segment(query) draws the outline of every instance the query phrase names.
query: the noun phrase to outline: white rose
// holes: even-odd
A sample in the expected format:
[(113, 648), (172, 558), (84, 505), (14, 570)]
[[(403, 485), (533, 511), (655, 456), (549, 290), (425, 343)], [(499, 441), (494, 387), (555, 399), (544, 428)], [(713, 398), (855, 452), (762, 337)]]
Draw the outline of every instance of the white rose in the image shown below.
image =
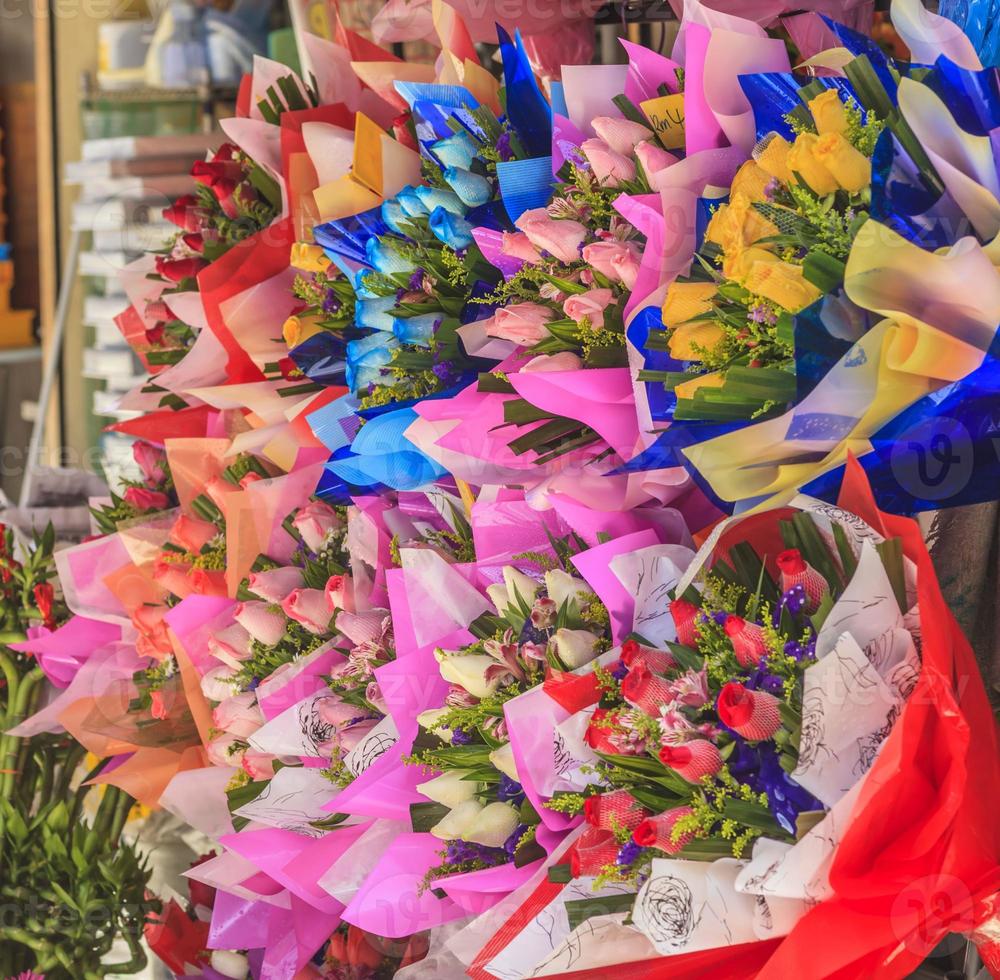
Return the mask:
[(495, 802), (482, 809), (474, 819), (471, 831), (464, 834), (462, 839), (468, 842), (476, 843), (488, 847), (501, 847), (514, 831), (520, 821), (518, 809), (507, 803)]
[(449, 708), (437, 708), (433, 709), (428, 709), (418, 714), (417, 719), (418, 725), (428, 731), (438, 736), (446, 741), (450, 741), (452, 733), (450, 729), (438, 727), (437, 722), (445, 715), (449, 713)]
[(472, 780), (464, 779), (465, 771), (461, 770), (453, 770), (416, 786), (416, 790), (432, 801), (453, 808), (474, 797), (482, 788), (482, 784)]
[(509, 599), (509, 603), (516, 603), (518, 596), (530, 608), (540, 588), (540, 583), (519, 571), (512, 566), (503, 566), (503, 576)]
[(485, 675), (488, 668), (497, 666), (499, 662), (494, 658), (484, 654), (473, 654), (463, 655), (441, 650), (435, 650), (435, 656), (439, 663), (440, 674), (444, 679), (465, 689), (469, 694), (481, 699), (495, 692), (503, 676), (501, 672), (495, 672), (499, 675), (487, 680)]
[(453, 808), (436, 824), (430, 828), (430, 833), (439, 839), (446, 840), (467, 839), (465, 835), (471, 832), (479, 814), (485, 809), (475, 798), (464, 802)]
[(509, 742), (491, 752), (489, 756), (490, 762), (499, 770), (511, 779), (519, 783), (521, 782), (515, 764), (513, 750)]
[(583, 608), (582, 596), (589, 595), (593, 591), (587, 583), (561, 570), (556, 569), (545, 572), (545, 584), (549, 598), (553, 600), (559, 609), (568, 601), (575, 601), (578, 607)]
[(569, 669), (574, 669), (590, 662), (597, 654), (598, 637), (589, 631), (585, 630), (564, 629), (557, 630), (553, 638), (556, 654)]
[(237, 980), (245, 980), (248, 974), (249, 966), (247, 957), (235, 951), (223, 950), (216, 950), (211, 953), (210, 965), (212, 969), (223, 976)]

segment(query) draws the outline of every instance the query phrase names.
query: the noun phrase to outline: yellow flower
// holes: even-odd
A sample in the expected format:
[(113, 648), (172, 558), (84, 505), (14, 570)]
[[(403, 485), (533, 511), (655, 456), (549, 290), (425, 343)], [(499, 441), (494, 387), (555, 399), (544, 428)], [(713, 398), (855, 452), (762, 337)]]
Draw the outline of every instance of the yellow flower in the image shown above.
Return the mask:
[(323, 329), (319, 325), (316, 318), (312, 316), (293, 316), (288, 317), (283, 325), (282, 331), (284, 340), (289, 349), (294, 348)]
[(848, 130), (848, 120), (844, 105), (836, 89), (828, 89), (808, 102), (808, 107), (813, 117), (817, 131), (821, 136), (827, 133), (838, 133), (842, 135)]
[(302, 242), (295, 242), (292, 247), (290, 259), (290, 265), (304, 272), (324, 272), (330, 266), (331, 262), (319, 245)]
[(718, 388), (724, 385), (725, 379), (722, 372), (717, 371), (707, 374), (695, 376), (689, 381), (676, 385), (674, 389), (675, 395), (679, 398), (692, 399), (696, 391), (701, 388)]
[(765, 248), (757, 246), (753, 246), (732, 257), (727, 257), (723, 265), (723, 273), (727, 278), (742, 284), (756, 263), (771, 263), (779, 261), (777, 255)]
[[(801, 133), (796, 139), (787, 158), (788, 167), (794, 172), (818, 195), (823, 196), (837, 191), (840, 185), (823, 163), (816, 157), (815, 150), (820, 138), (811, 133)], [(828, 134), (835, 138), (837, 134)]]
[(752, 160), (748, 160), (742, 164), (733, 179), (730, 192), (732, 197), (740, 193), (753, 202), (761, 202), (767, 200), (765, 189), (772, 179), (772, 175), (762, 168), (759, 164)]
[(752, 293), (769, 300), (788, 312), (796, 313), (815, 302), (822, 294), (818, 288), (805, 279), (801, 267), (790, 263), (781, 261), (770, 263), (755, 263), (746, 279), (745, 286)]
[(737, 254), (747, 246), (753, 245), (760, 240), (778, 234), (778, 228), (760, 213), (754, 206), (751, 200), (743, 193), (735, 192), (727, 205), (723, 205), (714, 213), (706, 231), (706, 240), (717, 244), (726, 255)]
[(671, 334), (669, 342), (669, 351), (672, 358), (679, 360), (702, 360), (702, 351), (711, 351), (724, 336), (724, 330), (714, 321), (696, 321), (676, 327)]
[(841, 188), (851, 193), (857, 193), (867, 187), (871, 182), (871, 161), (861, 153), (840, 134), (831, 132), (820, 136), (813, 148), (813, 156), (831, 175)]
[(769, 141), (764, 149), (758, 156), (756, 161), (761, 168), (772, 177), (785, 184), (792, 184), (792, 176), (787, 161), (791, 146), (784, 138), (776, 134)]
[(675, 327), (695, 317), (709, 312), (713, 307), (712, 301), (716, 293), (716, 284), (711, 282), (675, 282), (669, 286), (662, 310), (662, 321), (665, 327)]

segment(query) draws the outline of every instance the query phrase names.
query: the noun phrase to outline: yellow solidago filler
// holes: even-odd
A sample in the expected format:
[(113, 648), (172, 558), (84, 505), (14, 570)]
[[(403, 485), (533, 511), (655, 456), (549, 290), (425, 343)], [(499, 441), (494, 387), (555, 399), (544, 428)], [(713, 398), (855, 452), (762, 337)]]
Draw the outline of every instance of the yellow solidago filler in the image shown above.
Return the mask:
[(774, 177), (753, 160), (748, 160), (740, 166), (733, 179), (730, 192), (731, 196), (742, 195), (752, 202), (761, 202), (767, 200), (765, 189)]
[(289, 349), (296, 347), (310, 337), (318, 333), (322, 329), (319, 325), (316, 318), (312, 316), (293, 316), (287, 318), (282, 329), (283, 337)]
[[(840, 186), (832, 174), (816, 156), (815, 150), (820, 138), (811, 133), (801, 133), (796, 138), (787, 159), (789, 168), (800, 176), (810, 189), (821, 196), (835, 192)], [(830, 134), (835, 138), (837, 134)]]
[(832, 176), (840, 188), (852, 193), (858, 193), (871, 183), (871, 161), (860, 152), (838, 133), (828, 133), (819, 137), (813, 149), (813, 156)]
[(760, 213), (745, 194), (736, 192), (732, 196), (729, 203), (719, 208), (714, 214), (706, 231), (705, 239), (718, 245), (727, 256), (741, 253), (745, 247), (778, 233), (777, 227)]
[(672, 328), (711, 311), (713, 299), (716, 293), (716, 285), (711, 282), (675, 282), (668, 287), (662, 310), (662, 322), (667, 328)]
[(822, 294), (818, 288), (804, 278), (801, 267), (787, 262), (756, 263), (747, 277), (745, 285), (750, 292), (771, 301), (788, 312), (796, 313), (815, 302)]
[(765, 149), (757, 156), (757, 164), (772, 177), (785, 184), (792, 184), (792, 175), (787, 162), (791, 147), (787, 140), (779, 135), (774, 135), (767, 144)]
[(305, 272), (325, 272), (329, 267), (331, 262), (319, 245), (302, 242), (297, 242), (292, 245), (290, 261), (291, 266)]
[(671, 334), (669, 342), (669, 350), (671, 357), (680, 360), (694, 361), (701, 360), (703, 351), (711, 351), (724, 336), (724, 330), (714, 321), (697, 321), (680, 325)]
[(750, 272), (757, 263), (771, 263), (779, 261), (779, 257), (765, 247), (753, 246), (731, 257), (727, 257), (723, 265), (723, 272), (726, 277), (742, 285)]
[(844, 105), (836, 89), (828, 89), (808, 102), (808, 107), (813, 117), (819, 136), (829, 133), (838, 133), (843, 135), (847, 132), (849, 124)]
[(723, 386), (725, 379), (723, 373), (718, 371), (694, 377), (690, 380), (677, 385), (674, 389), (677, 398), (692, 399), (699, 388), (718, 388)]

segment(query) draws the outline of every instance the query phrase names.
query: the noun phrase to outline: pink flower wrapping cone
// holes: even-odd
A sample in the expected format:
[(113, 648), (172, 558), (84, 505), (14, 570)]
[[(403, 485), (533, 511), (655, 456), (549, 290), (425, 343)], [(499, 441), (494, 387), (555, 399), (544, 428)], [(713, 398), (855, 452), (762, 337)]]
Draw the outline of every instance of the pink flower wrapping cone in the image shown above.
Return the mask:
[(745, 620), (738, 616), (731, 615), (726, 618), (724, 628), (726, 633), (732, 643), (737, 661), (742, 667), (747, 668), (754, 666), (764, 657), (767, 651), (767, 645), (765, 633), (759, 625)]
[(741, 684), (732, 681), (724, 687), (720, 693), (718, 701), (718, 711), (721, 721), (734, 731), (751, 741), (759, 741), (771, 738), (780, 726), (780, 703), (777, 698), (763, 691), (750, 691)]
[(691, 830), (675, 835), (674, 828), (678, 820), (693, 813), (691, 807), (678, 807), (642, 821), (633, 831), (633, 841), (644, 847), (654, 847), (669, 854), (676, 854), (694, 839), (695, 835)]

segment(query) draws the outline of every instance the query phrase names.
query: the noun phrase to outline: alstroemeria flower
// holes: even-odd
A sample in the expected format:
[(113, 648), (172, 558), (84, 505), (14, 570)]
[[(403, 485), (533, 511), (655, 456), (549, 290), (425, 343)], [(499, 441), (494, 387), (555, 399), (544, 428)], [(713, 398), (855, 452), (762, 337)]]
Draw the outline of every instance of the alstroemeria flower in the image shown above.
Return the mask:
[(483, 646), (487, 653), (499, 663), (488, 669), (486, 673), (487, 678), (495, 675), (501, 679), (508, 674), (520, 681), (526, 681), (527, 675), (519, 661), (518, 654), (519, 650), (517, 642), (503, 641), (492, 639), (484, 641)]

